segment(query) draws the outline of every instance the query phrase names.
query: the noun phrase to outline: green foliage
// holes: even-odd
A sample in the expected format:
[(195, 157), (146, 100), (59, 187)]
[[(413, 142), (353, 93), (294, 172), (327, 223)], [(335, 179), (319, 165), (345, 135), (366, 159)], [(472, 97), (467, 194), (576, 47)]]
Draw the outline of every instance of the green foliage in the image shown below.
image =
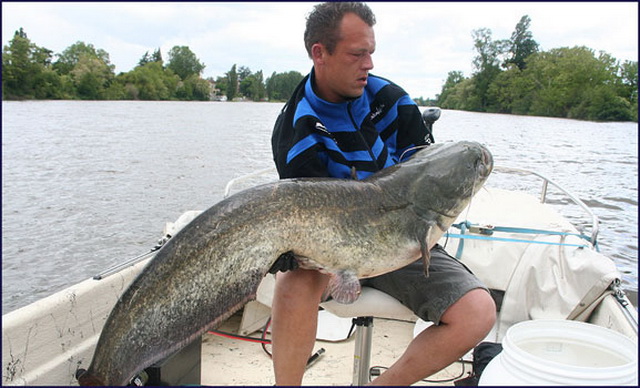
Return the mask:
[(169, 59), (166, 68), (171, 70), (180, 77), (181, 80), (185, 80), (191, 76), (194, 75), (199, 77), (201, 73), (204, 69), (205, 65), (201, 63), (193, 52), (186, 46), (175, 46), (168, 52)]
[[(637, 106), (638, 100), (638, 62), (626, 61), (620, 66), (620, 73), (616, 85), (618, 94), (629, 101), (633, 105)], [(637, 108), (636, 113), (637, 115)]]
[(614, 88), (608, 85), (600, 85), (592, 89), (577, 106), (573, 107), (569, 110), (568, 117), (599, 121), (630, 121), (634, 118), (631, 110), (631, 106), (630, 102), (617, 94)]
[(104, 92), (114, 77), (113, 71), (111, 66), (103, 60), (90, 54), (84, 53), (79, 56), (76, 64), (69, 73), (76, 87), (77, 94), (79, 98), (84, 99), (97, 100), (104, 99)]
[(500, 73), (494, 80), (488, 90), (489, 99), (494, 102), (495, 112), (503, 113), (526, 114), (529, 110), (532, 102), (534, 86), (532, 81), (529, 78), (523, 77), (522, 72), (517, 66), (512, 65), (505, 71)]
[(226, 73), (226, 94), (229, 101), (232, 101), (236, 96), (238, 92), (238, 73), (236, 69), (236, 64), (234, 64), (230, 70), (230, 71)]
[(239, 91), (246, 97), (254, 101), (259, 101), (265, 98), (266, 96), (265, 84), (264, 83), (262, 71), (258, 71), (257, 73), (248, 75), (243, 78), (239, 85)]
[(69, 74), (81, 60), (81, 57), (95, 58), (99, 60), (113, 72), (115, 66), (110, 64), (109, 54), (105, 51), (101, 49), (97, 49), (91, 44), (86, 44), (83, 42), (79, 41), (70, 46), (58, 55), (58, 60), (53, 64), (53, 68), (61, 75)]
[(296, 87), (304, 77), (302, 74), (296, 71), (291, 71), (283, 73), (278, 73), (274, 72), (266, 81), (266, 93), (269, 101), (286, 101), (293, 93)]
[(16, 99), (31, 98), (39, 98), (36, 96), (49, 96), (55, 94), (51, 89), (55, 86), (58, 81), (55, 73), (52, 73), (51, 66), (52, 51), (39, 47), (32, 43), (22, 28), (15, 32), (14, 36), (8, 45), (3, 47), (2, 62), (2, 80), (3, 98), (12, 98)]
[[(585, 47), (553, 49), (547, 52), (535, 54), (529, 58), (529, 65), (522, 75), (530, 79), (535, 85), (533, 92), (535, 97), (528, 114), (558, 117), (568, 117), (590, 119), (583, 114), (597, 108), (586, 108), (587, 101), (592, 100), (593, 94), (602, 93), (601, 85), (611, 87), (615, 75), (611, 72), (612, 64), (611, 58), (605, 55), (595, 58), (593, 51)], [(583, 108), (571, 110), (579, 106)], [(575, 112), (583, 112), (579, 114)]]
[(458, 84), (464, 80), (464, 74), (460, 71), (450, 71), (444, 84), (441, 92), (437, 97), (437, 104), (444, 108), (446, 108), (444, 105), (448, 97), (452, 92), (456, 86)]
[(505, 68), (509, 64), (515, 64), (522, 71), (526, 66), (526, 58), (535, 53), (538, 52), (538, 43), (533, 38), (532, 34), (529, 30), (531, 20), (528, 15), (523, 15), (515, 29), (508, 44), (509, 44), (509, 49), (510, 57), (505, 64)]
[(414, 98), (413, 97), (413, 101), (419, 106), (436, 106), (437, 104), (437, 100), (428, 98), (426, 99), (421, 96), (422, 97)]
[(620, 65), (616, 59), (601, 51), (598, 55), (587, 47), (559, 48), (539, 53), (537, 44), (527, 30), (530, 23), (529, 17), (523, 15), (509, 41), (492, 41), (490, 29), (481, 29), (473, 31), (474, 43), (477, 53), (473, 63), (476, 71), (470, 78), (464, 79), (460, 72), (450, 72), (437, 99), (441, 108), (569, 118), (604, 121), (637, 121), (638, 69), (637, 62), (627, 61)]
[(226, 96), (227, 92), (228, 80), (226, 76), (222, 77), (223, 76), (218, 76), (215, 81), (215, 85), (218, 90), (218, 94)]
[(493, 41), (491, 30), (482, 27), (482, 29), (474, 30), (472, 34), (474, 38), (474, 45), (478, 54), (474, 59), (473, 63), (476, 70), (474, 74), (475, 91), (471, 94), (473, 98), (467, 102), (468, 109), (475, 111), (491, 111), (495, 110), (495, 101), (491, 100), (488, 91), (491, 84), (500, 72), (500, 57), (506, 52), (507, 42), (503, 41)]
[(200, 78), (196, 75), (192, 74), (183, 81), (179, 83), (176, 92), (177, 99), (191, 101), (189, 100), (208, 101), (210, 98), (211, 90), (211, 86), (209, 82)]
[(170, 70), (164, 70), (160, 61), (153, 61), (137, 67), (129, 73), (121, 75), (118, 79), (118, 83), (124, 86), (124, 99), (141, 100), (169, 100), (176, 97), (176, 90), (181, 79)]
[(149, 63), (155, 62), (159, 62), (162, 66), (163, 62), (163, 61), (160, 49), (158, 48), (153, 54), (149, 55), (149, 51), (145, 52), (144, 56), (139, 60), (138, 65), (139, 66), (143, 66)]
[(479, 98), (476, 92), (477, 88), (474, 79), (468, 77), (457, 84), (442, 103), (441, 107), (447, 109), (462, 110), (475, 111), (481, 103)]
[(228, 101), (232, 101), (237, 98), (243, 97), (255, 101), (260, 101), (264, 100), (268, 97), (262, 70), (252, 73), (249, 67), (243, 66), (237, 66), (235, 63), (228, 72), (226, 72), (224, 77), (218, 77), (216, 81), (216, 88), (223, 94), (227, 96)]

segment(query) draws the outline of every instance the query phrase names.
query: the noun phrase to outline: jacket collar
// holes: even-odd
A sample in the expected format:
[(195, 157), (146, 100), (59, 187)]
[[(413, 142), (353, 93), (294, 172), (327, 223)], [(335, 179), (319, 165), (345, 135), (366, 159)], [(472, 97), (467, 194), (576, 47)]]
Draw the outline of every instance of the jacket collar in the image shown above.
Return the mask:
[[(319, 97), (315, 92), (313, 88), (315, 81), (315, 74), (313, 67), (305, 85), (305, 95), (309, 103), (320, 119), (329, 123), (334, 123), (343, 122), (351, 127), (353, 131), (353, 124), (349, 118), (350, 114), (354, 121), (359, 128), (369, 112), (369, 100), (366, 87), (363, 94), (359, 97), (351, 101), (340, 103), (335, 103), (329, 102)], [(330, 131), (341, 130), (338, 128), (328, 128)]]

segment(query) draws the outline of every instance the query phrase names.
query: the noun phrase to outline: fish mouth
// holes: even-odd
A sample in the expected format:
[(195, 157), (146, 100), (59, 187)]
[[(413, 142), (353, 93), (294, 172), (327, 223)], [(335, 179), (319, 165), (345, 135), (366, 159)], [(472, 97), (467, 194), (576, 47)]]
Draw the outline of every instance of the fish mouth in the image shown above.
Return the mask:
[(477, 169), (478, 173), (481, 178), (487, 178), (493, 169), (493, 158), (491, 153), (485, 147), (481, 147), (481, 154), (477, 164)]

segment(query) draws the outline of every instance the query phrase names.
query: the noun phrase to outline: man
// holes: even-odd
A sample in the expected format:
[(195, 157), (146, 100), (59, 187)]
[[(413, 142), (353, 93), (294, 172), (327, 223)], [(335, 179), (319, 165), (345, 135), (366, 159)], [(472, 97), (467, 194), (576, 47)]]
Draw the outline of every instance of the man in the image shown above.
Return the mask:
[[(375, 50), (374, 24), (376, 19), (368, 6), (362, 3), (331, 2), (317, 5), (308, 17), (304, 38), (307, 51), (313, 62), (312, 71), (301, 82), (277, 119), (272, 138), (274, 157), (281, 178), (314, 177), (362, 178), (400, 161), (401, 155), (414, 146), (429, 144), (434, 140), (423, 121), (416, 105), (402, 89), (388, 80), (368, 74), (373, 67), (372, 56)], [(432, 248), (429, 277), (425, 277), (420, 261), (399, 270), (363, 282), (368, 286), (377, 288), (395, 297), (424, 319), (435, 323), (415, 338), (400, 358), (384, 373), (371, 383), (375, 385), (409, 385), (429, 376), (454, 362), (485, 337), (495, 322), (495, 304), (483, 284), (465, 267), (438, 246)], [(272, 346), (276, 385), (300, 385), (308, 358), (314, 347), (319, 303), (329, 277), (316, 271), (297, 269), (291, 255), (282, 255), (271, 270), (277, 272), (272, 311)]]

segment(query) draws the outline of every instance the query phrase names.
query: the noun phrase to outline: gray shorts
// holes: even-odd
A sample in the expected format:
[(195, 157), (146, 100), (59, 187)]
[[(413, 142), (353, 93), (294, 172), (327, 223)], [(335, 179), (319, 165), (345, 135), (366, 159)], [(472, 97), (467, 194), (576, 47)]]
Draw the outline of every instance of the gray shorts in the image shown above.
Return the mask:
[(462, 263), (448, 254), (439, 244), (430, 251), (431, 257), (429, 268), (429, 276), (425, 277), (423, 266), (421, 259), (401, 269), (379, 276), (362, 280), (361, 284), (384, 292), (394, 297), (410, 309), (419, 317), (426, 321), (430, 321), (439, 324), (442, 314), (453, 304), (465, 294), (473, 289), (480, 288), (488, 290), (484, 284)]

